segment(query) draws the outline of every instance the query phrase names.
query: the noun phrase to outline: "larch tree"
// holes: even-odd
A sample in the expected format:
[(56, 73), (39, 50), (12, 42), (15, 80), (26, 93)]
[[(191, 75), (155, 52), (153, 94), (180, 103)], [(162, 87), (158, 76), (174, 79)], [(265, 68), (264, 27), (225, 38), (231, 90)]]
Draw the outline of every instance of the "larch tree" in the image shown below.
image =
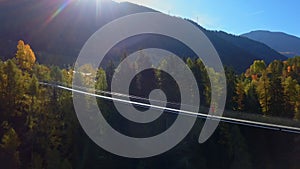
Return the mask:
[(96, 78), (95, 88), (98, 90), (106, 90), (107, 88), (107, 83), (105, 71), (101, 68), (97, 71)]
[(34, 75), (33, 75), (29, 88), (29, 94), (31, 97), (31, 111), (35, 111), (32, 109), (34, 109), (34, 105), (35, 97), (37, 97), (39, 89), (39, 85), (37, 77)]
[(25, 70), (32, 70), (32, 68), (36, 60), (36, 59), (35, 55), (30, 46), (30, 45), (24, 43), (24, 41), (20, 40), (19, 41), (17, 46), (16, 61), (16, 62), (20, 69)]
[(237, 104), (237, 108), (239, 111), (243, 111), (245, 107), (245, 85), (242, 79), (240, 79), (237, 81), (236, 88), (236, 95), (234, 99)]
[(266, 65), (264, 61), (262, 60), (255, 60), (254, 62), (250, 67), (250, 72), (253, 78), (255, 79), (258, 77), (256, 76), (261, 76), (263, 72), (266, 68)]
[(286, 111), (293, 111), (294, 113), (294, 118), (299, 120), (300, 119), (299, 104), (300, 106), (299, 88), (300, 90), (299, 85), (296, 80), (292, 79), (291, 77), (287, 77), (282, 83), (284, 96), (284, 107), (289, 110)]
[(22, 99), (24, 92), (24, 88), (22, 82), (23, 78), (22, 77), (22, 73), (20, 69), (18, 69), (18, 68), (13, 61), (9, 60), (8, 59), (7, 63), (5, 71), (6, 71), (6, 80), (5, 85), (6, 83), (4, 95), (7, 101), (6, 104), (6, 110), (10, 112), (15, 115), (22, 113), (16, 109), (22, 105), (18, 104), (24, 99)]
[(7, 121), (6, 121), (2, 123), (1, 127), (3, 127), (5, 131), (5, 132), (1, 139), (0, 146), (0, 162), (1, 168), (5, 168), (16, 169), (20, 168), (20, 160), (18, 148), (20, 146), (21, 142), (16, 131), (10, 125)]
[(295, 106), (294, 111), (295, 109), (294, 119), (296, 120), (300, 120), (300, 96), (299, 98), (300, 92), (300, 86), (298, 83), (296, 86), (296, 94), (297, 94)]
[(270, 93), (270, 81), (268, 77), (266, 72), (264, 72), (263, 71), (262, 76), (259, 80), (256, 88), (259, 99), (260, 104), (263, 112), (265, 115), (270, 113), (270, 98), (271, 100)]
[(225, 67), (226, 83), (227, 88), (226, 101), (226, 108), (229, 109), (233, 109), (233, 108), (236, 104), (234, 102), (234, 97), (236, 97), (236, 93), (235, 92), (237, 85), (237, 83), (236, 78), (237, 78), (233, 69), (228, 67)]
[(284, 109), (283, 91), (282, 82), (283, 67), (284, 67), (283, 63), (280, 61), (276, 60), (271, 63), (268, 66), (266, 70), (270, 83), (270, 113), (271, 111), (273, 115), (282, 116), (288, 116), (288, 114)]

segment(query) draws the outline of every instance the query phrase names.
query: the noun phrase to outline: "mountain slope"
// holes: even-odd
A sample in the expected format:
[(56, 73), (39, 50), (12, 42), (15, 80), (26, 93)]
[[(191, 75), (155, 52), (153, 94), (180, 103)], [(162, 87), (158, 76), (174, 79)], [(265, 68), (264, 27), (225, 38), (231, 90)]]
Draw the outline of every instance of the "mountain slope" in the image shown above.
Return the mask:
[(240, 36), (232, 35), (222, 31), (209, 31), (203, 28), (195, 23), (190, 21), (199, 27), (204, 32), (214, 45), (218, 52), (224, 64), (232, 67), (239, 72), (240, 71), (244, 71), (246, 67), (252, 64), (254, 60), (264, 60), (267, 64), (275, 60), (284, 60), (287, 58), (280, 54), (266, 45), (262, 43)]
[(12, 57), (14, 54), (17, 42), (19, 39), (23, 39), (27, 43), (29, 43), (37, 54), (39, 62), (43, 63), (58, 64), (73, 64), (80, 50), (86, 41), (94, 32), (107, 23), (122, 16), (140, 12), (153, 12), (154, 10), (134, 4), (126, 3), (118, 3), (111, 1), (83, 0), (71, 0), (69, 4), (65, 4), (66, 0), (55, 0), (51, 1), (47, 0), (26, 0), (28, 1), (17, 0), (17, 2), (13, 1), (2, 2), (0, 6), (0, 24), (0, 55), (6, 59)]
[[(8, 1), (0, 2), (0, 12), (0, 55), (4, 59), (11, 58), (15, 54), (17, 41), (21, 39), (30, 44), (35, 52), (40, 63), (53, 64), (62, 66), (68, 64), (74, 64), (81, 48), (89, 37), (97, 30), (107, 23), (122, 16), (140, 12), (152, 12), (155, 10), (141, 6), (129, 3), (118, 3), (108, 0), (104, 1), (90, 0), (71, 0), (69, 4), (64, 4), (66, 0), (29, 0), (25, 1), (19, 0), (14, 1)], [(205, 33), (215, 46), (223, 63), (234, 68), (238, 72), (243, 72), (255, 59), (263, 59), (268, 63), (275, 59), (282, 60), (287, 59), (264, 44), (246, 38), (232, 35), (222, 32), (208, 31), (194, 23), (197, 26)], [(169, 50), (182, 57), (192, 57), (193, 53), (185, 46), (169, 38), (151, 35), (144, 35), (130, 38), (124, 42), (119, 44), (111, 50), (110, 57), (122, 57), (124, 53), (129, 54), (133, 51), (147, 47), (157, 47)]]
[(293, 57), (299, 55), (300, 55), (300, 38), (295, 36), (290, 35), (285, 33), (280, 32), (260, 31), (255, 31), (241, 35), (243, 36), (260, 42), (264, 43), (277, 51), (287, 56), (288, 57)]

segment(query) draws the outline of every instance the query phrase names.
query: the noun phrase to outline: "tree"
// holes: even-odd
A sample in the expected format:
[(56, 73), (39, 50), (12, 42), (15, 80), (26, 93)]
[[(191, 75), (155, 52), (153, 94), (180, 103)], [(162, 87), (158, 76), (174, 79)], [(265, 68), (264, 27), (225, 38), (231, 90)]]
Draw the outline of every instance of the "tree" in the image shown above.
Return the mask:
[[(61, 70), (57, 67), (50, 68), (46, 66), (37, 64), (31, 65), (20, 56), (26, 57), (26, 51), (30, 48), (27, 46), (20, 41), (18, 48), (17, 57), (12, 60), (8, 60), (4, 62), (0, 61), (0, 152), (0, 166), (3, 168), (9, 168), (13, 169), (22, 168), (45, 168), (48, 163), (43, 159), (46, 155), (47, 149), (54, 149), (59, 152), (59, 156), (53, 157), (58, 159), (52, 159), (55, 161), (60, 160), (61, 166), (53, 166), (57, 168), (72, 168), (68, 159), (72, 154), (71, 148), (73, 145), (73, 139), (79, 126), (73, 107), (72, 98), (72, 93), (69, 91), (63, 91), (60, 89), (53, 89), (49, 87), (39, 86), (38, 80), (57, 82), (64, 82), (69, 83), (72, 78), (72, 70)], [(32, 66), (30, 69), (28, 65)]]
[(257, 84), (257, 93), (259, 97), (259, 101), (262, 108), (262, 110), (265, 115), (270, 114), (270, 102), (271, 98), (270, 93), (270, 82), (266, 72), (265, 70), (262, 74), (262, 76), (259, 80)]
[(20, 166), (20, 162), (18, 148), (20, 146), (21, 142), (15, 130), (9, 125), (7, 121), (6, 121), (2, 123), (2, 126), (6, 131), (3, 136), (1, 140), (0, 149), (0, 163), (1, 167), (6, 168), (14, 169), (18, 169)]
[[(5, 68), (6, 64), (4, 62), (0, 61), (0, 91), (1, 95), (0, 96), (0, 100), (4, 100), (5, 99), (5, 95), (3, 94), (6, 92), (6, 88), (7, 78)], [(0, 119), (3, 119), (3, 112), (1, 112), (5, 109), (5, 105), (6, 106), (4, 102), (0, 102), (0, 111), (1, 111), (0, 115)]]
[(259, 100), (259, 96), (257, 92), (257, 82), (252, 80), (249, 80), (248, 78), (244, 80), (245, 86), (245, 91), (246, 95), (245, 102), (245, 111), (252, 113), (259, 114), (261, 114), (261, 108)]
[(24, 85), (21, 69), (20, 71), (13, 61), (9, 60), (8, 59), (7, 64), (5, 69), (6, 75), (5, 79), (6, 79), (5, 83), (4, 96), (6, 99), (6, 111), (11, 113), (14, 115), (20, 115), (21, 113), (19, 108), (21, 107), (20, 102), (24, 99), (22, 99), (24, 95), (25, 90), (23, 85)]
[(249, 169), (253, 168), (251, 159), (251, 155), (249, 152), (248, 144), (246, 139), (241, 130), (238, 126), (234, 125), (233, 125), (224, 124), (220, 126), (219, 137), (220, 140), (218, 141), (221, 146), (220, 148), (225, 148), (221, 151), (219, 152), (223, 154), (222, 160), (218, 162), (222, 164), (222, 168), (226, 168), (235, 169), (239, 169), (242, 165), (244, 169), (249, 168)]
[(33, 75), (28, 91), (28, 93), (31, 97), (30, 109), (27, 116), (27, 123), (29, 128), (32, 129), (33, 129), (34, 125), (35, 127), (38, 120), (36, 113), (35, 107), (37, 107), (37, 104), (35, 103), (37, 96), (38, 98), (39, 89), (39, 85), (38, 80), (35, 75)]
[(267, 68), (267, 76), (269, 77), (270, 85), (270, 112), (273, 114), (271, 115), (282, 116), (288, 117), (288, 113), (286, 112), (285, 111), (284, 107), (283, 92), (283, 88), (281, 82), (282, 82), (283, 64), (281, 61), (276, 60), (269, 64), (269, 65)]
[(54, 66), (51, 68), (50, 75), (51, 81), (55, 83), (61, 83), (63, 78), (61, 70), (58, 66)]
[(38, 95), (39, 87), (39, 85), (37, 77), (34, 75), (33, 74), (29, 89), (29, 94), (32, 98), (32, 105), (34, 102), (34, 97)]
[(273, 115), (277, 116), (288, 117), (289, 116), (287, 112), (285, 112), (284, 107), (283, 93), (283, 89), (281, 83), (281, 78), (270, 78), (270, 110), (269, 110), (272, 114)]
[(111, 90), (111, 84), (113, 76), (115, 72), (116, 67), (113, 62), (112, 60), (109, 60), (107, 67), (105, 69), (107, 82), (108, 88), (108, 90)]
[(289, 112), (293, 111), (294, 115), (294, 119), (295, 119), (299, 120), (300, 118), (299, 114), (300, 110), (299, 109), (300, 99), (299, 95), (300, 93), (299, 88), (300, 90), (299, 85), (296, 80), (292, 79), (291, 77), (287, 77), (282, 83), (284, 96), (284, 107), (287, 112)]
[(266, 69), (266, 65), (264, 61), (262, 60), (255, 60), (254, 62), (250, 67), (250, 71), (252, 75), (261, 74), (262, 74), (262, 72)]
[(18, 51), (17, 49), (16, 58), (16, 62), (20, 69), (25, 70), (32, 70), (32, 68), (36, 60), (35, 54), (34, 53), (29, 45), (24, 43), (24, 41), (20, 40), (19, 41), (17, 47)]
[(242, 79), (238, 79), (236, 86), (236, 95), (234, 99), (235, 100), (237, 104), (237, 108), (239, 111), (243, 111), (245, 107), (245, 99), (246, 95), (245, 90), (245, 85)]
[(300, 120), (300, 96), (299, 98), (300, 92), (300, 86), (298, 83), (296, 86), (296, 92), (295, 93), (297, 94), (295, 106), (294, 111), (295, 111), (294, 118), (296, 120)]
[(290, 58), (286, 61), (285, 65), (287, 70), (285, 71), (287, 71), (287, 75), (292, 77), (292, 78), (297, 80), (298, 83), (300, 83), (300, 56), (292, 58)]
[(95, 88), (98, 90), (106, 90), (107, 88), (107, 84), (106, 75), (104, 70), (100, 68), (100, 70), (99, 68), (96, 75), (96, 79)]
[(50, 68), (44, 65), (39, 64), (35, 64), (33, 67), (33, 72), (32, 70), (33, 74), (37, 77), (38, 80), (39, 78), (39, 81), (49, 82), (50, 80)]
[(211, 85), (209, 77), (206, 69), (204, 65), (201, 60), (202, 59), (197, 59), (194, 64), (195, 68), (193, 69), (192, 70), (194, 74), (196, 81), (197, 79), (198, 89), (199, 87), (200, 101), (201, 105), (206, 105), (206, 106), (210, 104), (211, 90)]
[(31, 169), (39, 169), (43, 168), (43, 158), (38, 154), (34, 152), (33, 152), (31, 156)]
[(79, 73), (81, 74), (84, 81), (84, 85), (90, 88), (91, 88), (95, 87), (91, 85), (94, 85), (94, 81), (96, 76), (97, 70), (90, 64), (85, 64), (81, 66), (80, 66), (78, 70), (78, 71), (80, 71), (75, 73)]
[(225, 67), (226, 83), (227, 87), (226, 104), (226, 108), (229, 109), (233, 109), (233, 108), (235, 105), (234, 101), (234, 97), (236, 97), (235, 93), (236, 87), (237, 89), (236, 75), (233, 69), (231, 68)]
[(272, 62), (272, 64), (271, 62), (267, 68), (268, 73), (271, 75), (271, 78), (280, 78), (282, 75), (284, 65), (283, 64), (281, 61), (276, 60)]

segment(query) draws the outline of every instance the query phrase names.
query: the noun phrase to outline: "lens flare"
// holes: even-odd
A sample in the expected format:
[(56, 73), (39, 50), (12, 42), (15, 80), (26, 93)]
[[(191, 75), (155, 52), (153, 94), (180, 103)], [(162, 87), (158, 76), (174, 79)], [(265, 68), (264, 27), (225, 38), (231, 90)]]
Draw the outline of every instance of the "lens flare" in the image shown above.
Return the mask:
[(72, 1), (73, 0), (67, 0), (65, 1), (60, 5), (58, 9), (56, 9), (52, 15), (46, 20), (46, 24), (50, 23), (50, 22), (60, 14)]

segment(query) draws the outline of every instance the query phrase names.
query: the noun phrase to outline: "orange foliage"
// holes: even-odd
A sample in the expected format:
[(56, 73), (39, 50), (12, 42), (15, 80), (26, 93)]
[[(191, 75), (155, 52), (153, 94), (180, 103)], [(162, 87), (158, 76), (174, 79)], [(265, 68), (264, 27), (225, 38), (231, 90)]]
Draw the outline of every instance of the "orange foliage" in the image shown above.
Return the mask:
[(24, 41), (20, 40), (18, 41), (17, 50), (18, 48), (16, 55), (17, 64), (21, 69), (26, 70), (31, 70), (36, 60), (35, 54), (34, 53), (29, 45), (24, 43)]
[(258, 79), (258, 75), (257, 74), (253, 74), (252, 76), (251, 74), (252, 80), (257, 80)]
[(287, 70), (288, 73), (291, 72), (291, 66), (289, 66), (288, 65)]

